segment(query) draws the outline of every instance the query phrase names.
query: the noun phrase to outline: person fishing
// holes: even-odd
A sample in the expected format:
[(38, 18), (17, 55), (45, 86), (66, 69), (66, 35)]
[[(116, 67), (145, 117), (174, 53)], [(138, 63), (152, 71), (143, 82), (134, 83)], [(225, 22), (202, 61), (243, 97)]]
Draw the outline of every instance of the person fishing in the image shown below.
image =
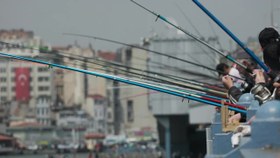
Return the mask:
[(267, 74), (270, 78), (266, 85), (272, 93), (274, 99), (280, 99), (280, 83), (279, 85), (280, 79), (280, 37), (279, 33), (275, 28), (271, 27), (266, 27), (260, 32), (259, 37), (259, 42), (263, 50), (263, 55), (264, 63), (269, 67), (271, 71)]
[(230, 67), (231, 66), (229, 66), (225, 63), (221, 63), (217, 65), (216, 68), (217, 71), (219, 75), (219, 78), (221, 78), (225, 75), (229, 75), (233, 77), (232, 78), (233, 82), (239, 82), (241, 81), (237, 78), (241, 78), (241, 77), (238, 70), (236, 69), (235, 65)]
[[(231, 76), (227, 75), (223, 76), (221, 80), (222, 80), (224, 86), (228, 91), (228, 97), (232, 103), (237, 103), (241, 95), (250, 91), (250, 87), (252, 87), (253, 86), (244, 87), (245, 83), (245, 82), (239, 82), (239, 84), (237, 84), (237, 81), (234, 81)], [(235, 59), (236, 59), (243, 64), (251, 69), (254, 69), (256, 66), (255, 62), (251, 60), (249, 56), (243, 51), (242, 51), (239, 50), (234, 53)], [(236, 66), (236, 70), (238, 71), (240, 76), (246, 78), (246, 82), (249, 82), (252, 84), (255, 81), (252, 81), (252, 76), (240, 66)], [(237, 121), (245, 122), (246, 120), (246, 115), (244, 114), (238, 113), (234, 113), (236, 114), (229, 118), (229, 122), (234, 122), (234, 120), (239, 120)]]
[[(260, 32), (259, 37), (259, 41), (261, 46), (263, 50), (263, 55), (265, 64), (271, 69), (271, 74), (272, 72), (275, 76), (279, 76), (280, 74), (280, 42), (279, 40), (280, 38), (278, 31), (273, 28), (265, 28)], [(254, 70), (253, 74), (255, 74), (255, 86), (250, 90), (252, 93), (252, 89), (256, 89), (256, 88), (260, 89), (260, 85), (262, 87), (261, 91), (269, 91), (272, 93), (275, 88), (277, 88), (274, 93), (276, 98), (279, 98), (277, 94), (279, 94), (279, 83), (275, 82), (272, 78), (268, 78), (260, 69), (256, 70), (258, 69)], [(236, 103), (239, 98), (243, 93), (237, 88), (234, 86), (232, 81), (229, 76), (225, 76), (221, 79), (224, 85), (228, 90), (228, 93), (230, 100)], [(262, 104), (264, 98), (257, 98)], [(243, 64), (246, 64), (246, 60), (243, 60)], [(240, 69), (241, 70), (241, 74), (245, 72)], [(247, 66), (250, 66), (250, 64), (247, 63)]]

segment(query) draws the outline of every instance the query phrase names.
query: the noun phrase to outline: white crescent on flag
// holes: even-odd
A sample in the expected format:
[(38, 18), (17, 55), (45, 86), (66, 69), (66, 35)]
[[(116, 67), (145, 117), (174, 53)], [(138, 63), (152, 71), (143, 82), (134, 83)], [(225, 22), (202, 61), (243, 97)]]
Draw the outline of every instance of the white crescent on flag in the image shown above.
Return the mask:
[(21, 86), (24, 86), (26, 81), (27, 81), (27, 76), (24, 74), (20, 74), (18, 77), (18, 81), (19, 81)]

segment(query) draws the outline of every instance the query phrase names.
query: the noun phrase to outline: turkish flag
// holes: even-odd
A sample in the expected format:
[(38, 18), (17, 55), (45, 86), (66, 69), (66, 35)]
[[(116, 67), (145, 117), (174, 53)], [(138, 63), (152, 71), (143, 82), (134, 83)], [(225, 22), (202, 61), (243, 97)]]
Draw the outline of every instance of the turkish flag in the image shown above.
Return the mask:
[(28, 101), (30, 98), (30, 72), (29, 68), (16, 68), (15, 71), (16, 90), (16, 100), (19, 101)]

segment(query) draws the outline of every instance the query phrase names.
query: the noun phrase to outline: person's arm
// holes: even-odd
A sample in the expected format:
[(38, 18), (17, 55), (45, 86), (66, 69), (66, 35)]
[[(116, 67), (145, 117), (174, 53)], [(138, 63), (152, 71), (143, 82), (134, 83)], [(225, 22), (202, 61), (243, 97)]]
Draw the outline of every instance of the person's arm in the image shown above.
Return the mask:
[(274, 85), (273, 86), (276, 88), (280, 88), (280, 83), (276, 82), (272, 84)]
[(234, 86), (232, 86), (228, 91), (228, 96), (230, 100), (234, 103), (237, 103), (240, 97), (243, 93), (242, 94), (241, 90)]
[(239, 89), (233, 85), (233, 81), (232, 81), (231, 77), (227, 76), (224, 76), (222, 79), (222, 81), (224, 85), (225, 88), (228, 89), (228, 94), (229, 98), (233, 103), (237, 103), (238, 100), (242, 94), (243, 93), (239, 90), (241, 89)]

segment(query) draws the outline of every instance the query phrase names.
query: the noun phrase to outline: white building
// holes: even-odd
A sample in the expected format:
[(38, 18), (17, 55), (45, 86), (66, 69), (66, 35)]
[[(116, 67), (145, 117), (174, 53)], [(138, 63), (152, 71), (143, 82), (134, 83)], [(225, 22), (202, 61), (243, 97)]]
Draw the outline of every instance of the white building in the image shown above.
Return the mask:
[(36, 107), (35, 112), (36, 110), (36, 119), (39, 124), (45, 125), (49, 126), (53, 124), (55, 120), (54, 115), (54, 114), (51, 110), (50, 105), (51, 107), (51, 98), (48, 96), (41, 96), (37, 98)]
[(88, 116), (86, 112), (82, 110), (75, 110), (71, 109), (73, 110), (66, 110), (59, 112), (59, 114), (57, 120), (57, 125), (58, 127), (73, 128), (87, 128), (91, 126), (91, 120)]
[[(121, 129), (120, 134), (125, 134), (129, 135), (133, 137), (135, 135), (132, 133), (144, 133), (148, 131), (156, 134), (156, 120), (149, 106), (148, 99), (149, 93), (148, 89), (143, 88), (122, 83), (119, 83), (119, 86), (114, 88), (118, 88), (119, 92), (119, 98), (115, 101), (120, 103), (119, 109), (116, 109), (115, 112), (116, 115), (120, 115), (119, 121), (121, 122)], [(118, 54), (120, 61), (123, 65), (127, 66), (127, 68), (122, 68), (128, 71), (119, 73), (126, 73), (122, 75), (126, 77), (131, 77), (131, 73), (138, 72), (132, 69), (134, 68), (142, 70), (147, 70), (147, 62), (148, 52), (146, 51), (135, 48), (130, 48), (124, 47), (119, 50)], [(147, 74), (143, 72), (143, 76)], [(138, 73), (142, 73), (139, 70)], [(128, 67), (133, 67), (131, 69)], [(141, 78), (136, 78), (139, 79)]]

